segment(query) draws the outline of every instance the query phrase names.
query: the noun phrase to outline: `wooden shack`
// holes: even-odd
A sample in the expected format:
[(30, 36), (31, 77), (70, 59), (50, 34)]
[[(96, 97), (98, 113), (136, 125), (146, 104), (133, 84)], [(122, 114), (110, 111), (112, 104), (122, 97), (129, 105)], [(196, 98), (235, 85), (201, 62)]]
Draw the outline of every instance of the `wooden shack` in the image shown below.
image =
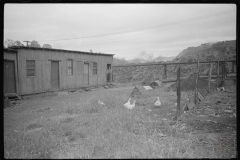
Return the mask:
[(4, 49), (4, 87), (6, 83), (6, 87), (4, 89), (4, 94), (11, 93), (15, 93), (18, 95), (22, 95), (38, 93), (49, 91), (61, 90), (70, 89), (74, 89), (91, 86), (106, 85), (107, 83), (107, 68), (111, 68), (113, 59), (113, 54), (93, 53), (87, 52), (56, 49), (39, 48), (19, 46), (8, 49)]

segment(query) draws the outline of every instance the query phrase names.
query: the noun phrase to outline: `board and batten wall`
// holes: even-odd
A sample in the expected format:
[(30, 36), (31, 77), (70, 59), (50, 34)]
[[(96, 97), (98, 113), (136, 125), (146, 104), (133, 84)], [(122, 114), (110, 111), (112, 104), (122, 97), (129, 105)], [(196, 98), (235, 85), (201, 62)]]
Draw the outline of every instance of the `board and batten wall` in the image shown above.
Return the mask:
[[(77, 88), (89, 86), (103, 85), (106, 84), (106, 80), (107, 64), (112, 64), (113, 56), (103, 55), (97, 55), (89, 53), (81, 53), (61, 51), (56, 51), (37, 49), (22, 49), (24, 48), (18, 49), (19, 87), (19, 95), (38, 93), (47, 91), (51, 90), (51, 61), (59, 61), (59, 90), (66, 89)], [(92, 75), (93, 63), (89, 63), (89, 85), (84, 83), (84, 62), (97, 62), (97, 75)], [(27, 77), (26, 68), (26, 60), (35, 60), (35, 77)], [(73, 75), (67, 75), (67, 60), (72, 58), (73, 62)]]

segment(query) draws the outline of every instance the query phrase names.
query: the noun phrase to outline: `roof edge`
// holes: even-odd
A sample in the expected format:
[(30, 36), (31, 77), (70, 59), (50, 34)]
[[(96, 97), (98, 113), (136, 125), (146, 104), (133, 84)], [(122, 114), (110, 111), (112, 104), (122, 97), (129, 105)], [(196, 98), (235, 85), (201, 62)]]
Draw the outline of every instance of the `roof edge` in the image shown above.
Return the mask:
[(69, 50), (61, 49), (47, 48), (30, 47), (22, 46), (14, 46), (9, 49), (28, 49), (43, 50), (55, 51), (66, 52), (70, 52), (79, 53), (86, 54), (101, 55), (109, 56), (113, 56), (116, 54), (111, 54), (97, 53), (86, 52), (80, 51)]

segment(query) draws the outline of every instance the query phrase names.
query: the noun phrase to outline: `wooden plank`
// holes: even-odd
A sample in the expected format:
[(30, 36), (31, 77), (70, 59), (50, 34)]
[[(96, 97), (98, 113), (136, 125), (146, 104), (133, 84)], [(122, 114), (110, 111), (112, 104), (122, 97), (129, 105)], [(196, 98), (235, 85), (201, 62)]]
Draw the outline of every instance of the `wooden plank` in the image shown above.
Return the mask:
[(166, 80), (162, 80), (162, 84), (163, 83), (176, 82), (178, 81), (174, 79), (168, 79)]
[(208, 90), (210, 94), (211, 81), (211, 76), (212, 68), (212, 64), (211, 62), (209, 72), (208, 85)]
[(197, 66), (197, 75), (195, 85), (195, 103), (197, 106), (198, 102), (198, 91), (197, 86), (199, 74), (199, 55), (198, 53)]
[(199, 92), (198, 93), (198, 98), (201, 102), (202, 101), (204, 100), (204, 96)]
[(174, 120), (177, 120), (179, 118), (181, 110), (180, 107), (181, 92), (180, 89), (180, 68), (179, 66), (177, 73), (177, 107), (176, 114)]

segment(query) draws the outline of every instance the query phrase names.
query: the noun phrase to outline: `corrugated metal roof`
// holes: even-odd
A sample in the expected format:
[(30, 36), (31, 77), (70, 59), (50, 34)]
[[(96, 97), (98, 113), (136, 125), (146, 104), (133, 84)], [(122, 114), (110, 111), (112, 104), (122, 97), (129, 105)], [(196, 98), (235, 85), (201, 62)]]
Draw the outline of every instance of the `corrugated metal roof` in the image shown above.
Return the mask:
[(10, 48), (15, 49), (28, 49), (43, 50), (55, 51), (64, 52), (78, 53), (85, 54), (100, 55), (108, 56), (112, 56), (115, 54), (110, 54), (96, 53), (87, 52), (79, 51), (68, 50), (60, 49), (43, 48), (33, 47), (19, 46), (14, 46)]

